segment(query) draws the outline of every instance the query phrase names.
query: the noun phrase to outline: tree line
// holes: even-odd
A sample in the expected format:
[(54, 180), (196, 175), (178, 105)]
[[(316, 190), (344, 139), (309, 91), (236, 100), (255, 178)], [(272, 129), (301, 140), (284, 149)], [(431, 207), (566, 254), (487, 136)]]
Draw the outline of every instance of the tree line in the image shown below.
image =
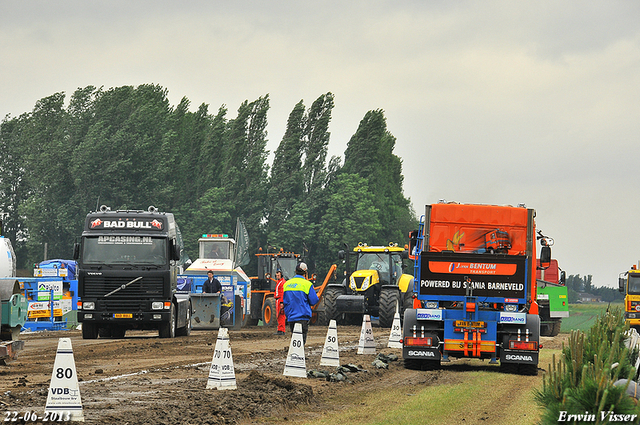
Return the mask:
[(586, 293), (599, 296), (603, 302), (619, 302), (624, 300), (624, 293), (619, 292), (617, 288), (612, 288), (604, 286), (598, 287), (594, 286), (592, 280), (592, 275), (588, 275), (583, 277), (579, 275), (569, 275), (566, 279), (566, 284), (568, 292), (568, 299), (569, 303), (576, 303), (579, 299), (579, 293)]
[[(308, 108), (302, 100), (293, 107), (272, 164), (267, 164), (266, 134), (269, 94), (241, 104), (233, 118), (224, 104), (212, 113), (206, 103), (190, 112), (190, 102), (185, 96), (175, 107), (168, 102), (167, 89), (154, 84), (103, 89), (90, 86), (76, 90), (65, 107), (65, 93), (55, 93), (36, 102), (33, 110), (16, 117), (6, 116), (0, 124), (0, 212), (3, 218), (3, 235), (12, 240), (20, 268), (28, 268), (43, 258), (43, 245), (48, 244), (48, 258), (70, 258), (74, 241), (79, 239), (86, 214), (103, 204), (115, 209), (145, 209), (152, 204), (162, 211), (173, 212), (182, 231), (186, 252), (193, 258), (197, 257), (197, 238), (204, 233), (234, 233), (237, 217), (246, 224), (253, 253), (260, 247), (275, 247), (303, 254), (313, 270), (324, 273), (337, 258), (337, 252), (345, 244), (350, 247), (362, 241), (370, 244), (405, 243), (407, 233), (418, 225), (409, 201), (403, 194), (402, 160), (393, 153), (397, 139), (389, 132), (383, 110), (367, 111), (348, 143), (343, 157), (327, 158), (334, 94), (322, 94)], [(251, 274), (254, 261), (247, 268)]]

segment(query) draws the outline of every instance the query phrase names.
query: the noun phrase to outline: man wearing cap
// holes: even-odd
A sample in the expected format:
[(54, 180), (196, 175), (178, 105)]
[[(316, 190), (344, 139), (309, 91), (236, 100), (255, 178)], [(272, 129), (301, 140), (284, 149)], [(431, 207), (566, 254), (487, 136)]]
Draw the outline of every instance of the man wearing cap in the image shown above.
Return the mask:
[(311, 306), (317, 304), (319, 300), (311, 282), (306, 279), (307, 275), (307, 265), (301, 261), (296, 267), (296, 275), (285, 283), (283, 294), (283, 301), (286, 318), (290, 326), (291, 333), (293, 331), (296, 323), (302, 324), (303, 341), (306, 345), (306, 339), (308, 330), (309, 322), (312, 316)]

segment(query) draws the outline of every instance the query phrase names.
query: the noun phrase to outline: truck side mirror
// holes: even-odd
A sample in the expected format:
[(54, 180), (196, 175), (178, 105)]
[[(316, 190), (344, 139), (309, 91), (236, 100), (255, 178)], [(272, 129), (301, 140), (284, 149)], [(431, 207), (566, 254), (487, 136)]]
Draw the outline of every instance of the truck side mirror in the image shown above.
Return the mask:
[(175, 239), (171, 239), (171, 260), (178, 261), (180, 260), (180, 246), (177, 244)]
[(80, 255), (80, 244), (76, 242), (77, 243), (74, 243), (73, 255), (73, 259), (76, 260), (78, 260)]
[(624, 292), (625, 288), (626, 279), (623, 277), (619, 277), (619, 292)]
[(340, 260), (344, 260), (346, 256), (346, 254), (344, 250), (340, 250), (338, 253), (338, 257)]
[(560, 284), (565, 285), (566, 285), (566, 274), (564, 270), (563, 269), (560, 273)]
[(551, 257), (551, 248), (548, 246), (544, 246), (541, 248), (540, 259), (541, 267), (546, 268), (550, 267)]

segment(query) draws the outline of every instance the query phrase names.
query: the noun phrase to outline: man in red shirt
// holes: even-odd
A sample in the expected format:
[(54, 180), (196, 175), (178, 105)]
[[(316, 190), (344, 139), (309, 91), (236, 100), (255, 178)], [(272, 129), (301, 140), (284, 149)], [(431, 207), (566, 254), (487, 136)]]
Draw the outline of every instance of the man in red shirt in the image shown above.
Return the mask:
[(277, 330), (276, 335), (285, 335), (285, 325), (286, 319), (284, 309), (282, 302), (283, 296), (283, 288), (286, 281), (283, 277), (282, 271), (278, 270), (275, 275), (276, 281), (276, 285), (274, 297), (276, 300), (276, 304)]

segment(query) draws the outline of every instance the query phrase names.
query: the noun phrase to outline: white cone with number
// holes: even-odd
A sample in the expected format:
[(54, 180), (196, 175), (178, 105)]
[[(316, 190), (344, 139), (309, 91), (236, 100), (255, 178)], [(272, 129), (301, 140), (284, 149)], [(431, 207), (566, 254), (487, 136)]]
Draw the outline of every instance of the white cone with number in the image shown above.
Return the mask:
[(64, 421), (84, 421), (83, 410), (79, 388), (73, 352), (70, 338), (60, 338), (57, 349), (45, 410), (45, 415), (51, 422)]
[(363, 320), (357, 354), (376, 354), (376, 345), (375, 340), (373, 335), (371, 323), (369, 315), (364, 315)]
[(302, 328), (301, 323), (296, 323), (293, 331), (289, 349), (283, 374), (284, 376), (301, 377), (306, 378), (306, 366)]
[(394, 316), (393, 324), (392, 325), (388, 343), (388, 348), (403, 348), (402, 344), (400, 341), (402, 337), (402, 331), (401, 327), (400, 316), (397, 311)]
[(206, 389), (232, 390), (237, 388), (231, 349), (229, 345), (228, 328), (220, 328), (219, 330), (209, 374)]
[(321, 366), (333, 366), (338, 367), (340, 366), (339, 353), (339, 349), (337, 335), (337, 326), (335, 320), (331, 320), (329, 325), (321, 358), (320, 363)]

